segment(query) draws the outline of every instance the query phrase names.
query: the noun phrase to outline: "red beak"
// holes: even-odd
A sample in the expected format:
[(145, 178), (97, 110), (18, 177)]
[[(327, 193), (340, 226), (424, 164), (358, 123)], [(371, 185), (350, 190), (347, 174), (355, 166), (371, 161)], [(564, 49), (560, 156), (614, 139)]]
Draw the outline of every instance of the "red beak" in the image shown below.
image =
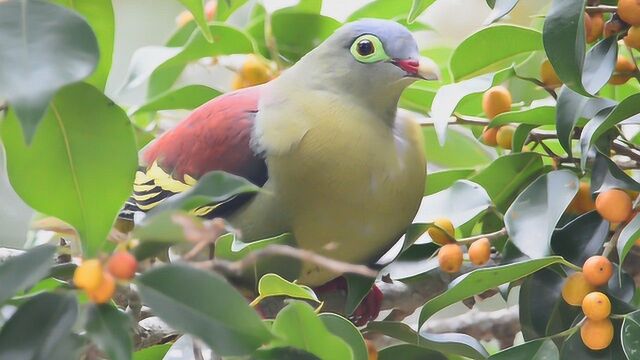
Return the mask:
[(406, 72), (408, 75), (413, 76), (418, 76), (419, 65), (420, 65), (418, 60), (412, 59), (395, 59), (391, 62)]

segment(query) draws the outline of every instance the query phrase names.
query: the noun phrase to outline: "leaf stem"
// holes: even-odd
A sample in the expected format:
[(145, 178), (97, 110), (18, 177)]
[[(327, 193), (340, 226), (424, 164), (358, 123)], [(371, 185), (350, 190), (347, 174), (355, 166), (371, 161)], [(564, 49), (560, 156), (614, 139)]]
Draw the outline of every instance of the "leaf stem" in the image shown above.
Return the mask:
[(459, 244), (468, 244), (473, 243), (473, 242), (483, 238), (487, 238), (491, 241), (499, 238), (508, 234), (506, 228), (503, 228), (499, 230), (498, 231), (486, 234), (482, 234), (457, 240), (458, 245)]
[(601, 5), (597, 5), (599, 6), (587, 6), (586, 5), (585, 10), (588, 14), (601, 13), (613, 13), (617, 12), (617, 6)]

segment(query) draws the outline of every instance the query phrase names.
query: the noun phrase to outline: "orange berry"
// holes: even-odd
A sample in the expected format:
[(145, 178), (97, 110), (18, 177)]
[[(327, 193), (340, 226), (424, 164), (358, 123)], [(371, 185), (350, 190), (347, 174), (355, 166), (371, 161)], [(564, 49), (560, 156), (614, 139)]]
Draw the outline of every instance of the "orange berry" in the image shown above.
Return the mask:
[(497, 132), (496, 137), (496, 141), (499, 146), (504, 149), (510, 150), (512, 147), (512, 142), (515, 129), (514, 127), (507, 125), (500, 127)]
[(191, 12), (187, 10), (184, 10), (177, 16), (175, 21), (178, 28), (182, 27), (193, 20), (194, 18)]
[(590, 211), (595, 208), (595, 204), (592, 198), (591, 193), (590, 185), (585, 182), (580, 182), (579, 188), (577, 194), (575, 195), (568, 208), (568, 211), (578, 214), (582, 214)]
[(117, 279), (122, 280), (128, 280), (134, 278), (137, 267), (137, 261), (135, 257), (130, 253), (126, 251), (117, 251), (110, 257), (107, 263), (107, 271)]
[(497, 136), (498, 128), (496, 127), (492, 128), (488, 128), (486, 125), (483, 131), (482, 136), (483, 143), (489, 146), (497, 146)]
[(587, 22), (586, 18), (589, 18), (589, 24), (587, 28), (587, 25), (585, 31), (586, 39), (587, 43), (593, 43), (602, 35), (604, 26), (604, 21), (602, 13), (597, 13), (590, 15), (585, 13), (585, 23)]
[(632, 202), (630, 197), (625, 191), (617, 189), (611, 189), (598, 194), (595, 202), (595, 206), (599, 214), (606, 220), (613, 223), (618, 223), (627, 220), (632, 213)]
[(614, 73), (608, 82), (613, 85), (620, 85), (625, 83), (632, 77), (628, 73), (633, 73), (636, 69), (635, 64), (625, 57), (619, 56), (616, 63)]
[(427, 231), (433, 242), (440, 245), (444, 245), (452, 242), (455, 232), (454, 226), (450, 220), (446, 218), (438, 218), (432, 223), (439, 227), (430, 227)]
[(640, 0), (619, 0), (617, 7), (617, 13), (621, 19), (632, 26), (636, 26), (640, 25)]
[(216, 13), (217, 7), (217, 1), (215, 0), (209, 0), (205, 5), (205, 16), (208, 22), (209, 21), (213, 21)]
[(629, 29), (627, 34), (623, 39), (625, 44), (630, 47), (635, 49), (640, 50), (640, 26), (635, 26), (630, 28)]
[(606, 257), (597, 255), (599, 256), (592, 256), (586, 260), (583, 266), (583, 273), (585, 278), (588, 282), (594, 286), (601, 286), (607, 284), (607, 283), (613, 274), (613, 267), (610, 261)]
[(591, 292), (584, 297), (582, 304), (582, 309), (585, 315), (588, 319), (595, 320), (602, 320), (608, 318), (611, 312), (611, 303), (608, 297), (604, 293), (600, 292)]
[(560, 87), (562, 83), (553, 67), (548, 59), (545, 59), (543, 63), (541, 64), (540, 73), (541, 80), (546, 87), (554, 89)]
[(103, 273), (103, 278), (101, 283), (99, 287), (93, 290), (86, 290), (90, 300), (95, 303), (100, 304), (106, 303), (112, 298), (114, 294), (116, 289), (116, 285), (115, 280), (111, 274), (107, 273)]
[(576, 272), (568, 277), (565, 282), (562, 289), (561, 294), (563, 299), (569, 304), (575, 306), (580, 306), (585, 296), (591, 292), (595, 291), (595, 287), (588, 282), (582, 272)]
[(612, 323), (610, 319), (596, 320), (587, 319), (581, 327), (580, 332), (581, 338), (586, 347), (592, 350), (601, 350), (607, 348), (613, 340), (613, 333), (614, 331)]
[(94, 259), (84, 261), (75, 269), (73, 278), (73, 282), (76, 287), (89, 291), (96, 289), (100, 286), (103, 279), (103, 269), (102, 265), (98, 259)]
[(371, 340), (365, 339), (365, 341), (367, 348), (368, 356), (368, 360), (377, 360), (378, 358), (378, 351), (377, 349)]
[(486, 91), (483, 95), (482, 104), (483, 111), (488, 118), (492, 119), (496, 116), (502, 113), (510, 111), (511, 109), (512, 98), (509, 90), (502, 86), (495, 86)]
[(484, 265), (489, 260), (491, 252), (491, 244), (488, 238), (485, 237), (473, 242), (468, 249), (468, 253), (470, 261), (475, 265)]
[(439, 249), (438, 256), (439, 264), (442, 271), (450, 273), (455, 273), (460, 271), (462, 264), (463, 258), (463, 254), (462, 250), (460, 246), (456, 244), (448, 244), (443, 246)]

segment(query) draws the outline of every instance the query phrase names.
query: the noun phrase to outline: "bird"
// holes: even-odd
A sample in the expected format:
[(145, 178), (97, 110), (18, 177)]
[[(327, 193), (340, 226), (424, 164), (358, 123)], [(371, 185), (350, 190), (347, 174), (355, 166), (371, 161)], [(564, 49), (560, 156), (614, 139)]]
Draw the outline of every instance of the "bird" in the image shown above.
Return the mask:
[[(340, 261), (359, 264), (371, 264), (398, 241), (415, 216), (424, 192), (426, 167), (422, 134), (419, 124), (411, 118), (397, 116), (398, 102), (404, 89), (419, 79), (434, 80), (438, 79), (438, 68), (430, 59), (420, 56), (417, 44), (411, 33), (401, 24), (390, 20), (366, 19), (344, 24), (324, 41), (277, 77), (264, 84), (227, 93), (205, 103), (172, 128), (141, 150), (140, 168), (136, 175), (132, 195), (120, 214), (121, 219), (131, 221), (136, 213), (149, 211), (169, 197), (189, 189), (207, 172), (219, 170), (243, 177), (264, 190), (254, 194), (239, 196), (217, 206), (209, 206), (199, 215), (223, 218), (238, 231), (243, 242), (251, 242), (287, 233), (291, 233), (297, 247)], [(317, 287), (330, 282), (337, 275), (313, 265), (303, 264), (296, 280), (301, 284)]]

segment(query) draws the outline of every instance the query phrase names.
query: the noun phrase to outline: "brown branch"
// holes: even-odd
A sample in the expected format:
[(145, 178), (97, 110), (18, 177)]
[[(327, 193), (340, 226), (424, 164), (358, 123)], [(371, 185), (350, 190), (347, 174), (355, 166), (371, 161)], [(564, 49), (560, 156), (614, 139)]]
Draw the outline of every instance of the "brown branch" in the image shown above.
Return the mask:
[(587, 6), (586, 5), (585, 10), (588, 14), (601, 13), (613, 13), (617, 12), (617, 6), (601, 5), (597, 5), (599, 6)]

